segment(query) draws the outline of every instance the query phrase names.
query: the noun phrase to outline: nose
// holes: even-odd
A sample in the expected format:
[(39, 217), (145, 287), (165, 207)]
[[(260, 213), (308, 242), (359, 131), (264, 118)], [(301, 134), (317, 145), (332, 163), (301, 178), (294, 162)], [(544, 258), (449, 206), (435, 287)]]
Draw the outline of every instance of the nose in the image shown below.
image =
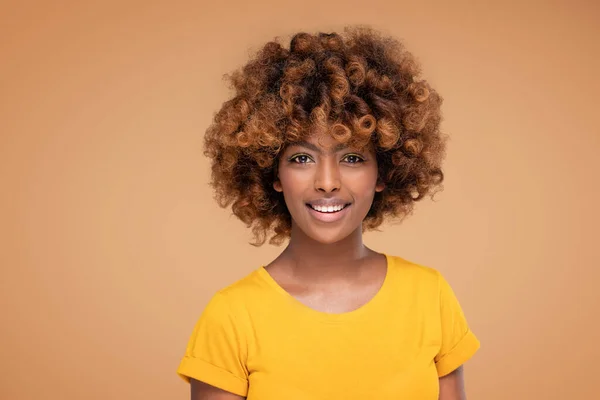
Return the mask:
[(340, 174), (339, 167), (338, 163), (333, 160), (328, 161), (320, 163), (317, 165), (314, 183), (315, 187), (315, 190), (327, 193), (337, 191), (340, 189), (341, 183), (341, 179)]

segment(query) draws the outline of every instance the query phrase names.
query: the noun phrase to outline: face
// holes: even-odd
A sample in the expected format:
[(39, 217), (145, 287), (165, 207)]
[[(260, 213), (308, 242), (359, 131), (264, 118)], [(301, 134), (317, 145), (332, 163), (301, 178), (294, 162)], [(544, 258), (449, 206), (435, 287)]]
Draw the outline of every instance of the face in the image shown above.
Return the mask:
[(273, 188), (282, 193), (292, 218), (292, 234), (298, 230), (309, 237), (321, 243), (335, 243), (362, 229), (362, 222), (370, 209), (375, 193), (383, 190), (384, 186), (378, 183), (376, 156), (372, 148), (362, 149), (351, 148), (340, 144), (327, 134), (310, 137), (304, 142), (294, 144), (286, 148), (279, 160), (278, 180), (274, 182)]

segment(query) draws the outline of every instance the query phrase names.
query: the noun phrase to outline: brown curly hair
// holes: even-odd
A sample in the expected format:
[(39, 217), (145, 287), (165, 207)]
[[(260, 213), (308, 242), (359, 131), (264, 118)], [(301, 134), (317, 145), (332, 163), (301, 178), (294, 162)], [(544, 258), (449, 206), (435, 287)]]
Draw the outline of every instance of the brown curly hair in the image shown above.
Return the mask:
[(235, 92), (234, 97), (224, 103), (206, 132), (204, 154), (211, 159), (211, 184), (215, 191), (215, 197), (221, 207), (232, 207), (232, 212), (252, 230), (255, 240), (254, 245), (263, 245), (271, 232), (270, 244), (281, 244), (291, 233), (291, 218), (282, 195), (273, 189), (279, 155), (289, 144), (303, 139), (315, 130), (326, 129), (336, 140), (359, 146), (373, 145), (376, 153), (379, 178), (386, 186), (382, 193), (376, 193), (372, 206), (363, 223), (363, 229), (375, 229), (388, 217), (402, 218), (411, 213), (415, 202), (440, 189), (444, 176), (440, 167), (445, 151), (445, 137), (439, 131), (442, 98), (426, 81), (418, 79), (420, 68), (414, 58), (399, 41), (367, 27), (346, 27), (342, 33), (298, 33), (293, 36), (287, 50), (276, 39), (266, 44), (245, 66), (226, 76)]

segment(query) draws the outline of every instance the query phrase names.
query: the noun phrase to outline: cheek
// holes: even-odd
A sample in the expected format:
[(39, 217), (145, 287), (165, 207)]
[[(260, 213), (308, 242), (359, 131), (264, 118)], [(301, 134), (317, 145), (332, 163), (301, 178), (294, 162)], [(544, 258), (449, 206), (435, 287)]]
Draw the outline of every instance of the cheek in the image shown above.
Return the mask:
[(357, 194), (365, 195), (375, 191), (378, 177), (376, 169), (370, 169), (372, 168), (358, 171), (355, 173), (348, 175), (346, 180), (347, 186), (351, 191)]
[(310, 176), (304, 171), (300, 171), (288, 169), (281, 170), (279, 175), (279, 179), (284, 195), (289, 195), (293, 194), (300, 193), (306, 188), (306, 186), (310, 181)]
[(284, 186), (291, 187), (297, 184), (301, 184), (305, 185), (313, 180), (315, 171), (311, 166), (303, 166), (305, 167), (298, 166), (287, 165), (280, 167), (279, 174), (280, 180)]

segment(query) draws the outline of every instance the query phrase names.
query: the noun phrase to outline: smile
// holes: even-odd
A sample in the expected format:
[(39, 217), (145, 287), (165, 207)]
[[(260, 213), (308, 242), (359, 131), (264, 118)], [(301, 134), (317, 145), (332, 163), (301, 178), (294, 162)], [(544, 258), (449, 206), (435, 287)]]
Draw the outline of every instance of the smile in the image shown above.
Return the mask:
[(333, 223), (342, 220), (349, 211), (351, 204), (350, 203), (346, 204), (340, 204), (328, 206), (321, 206), (306, 204), (308, 212), (315, 220), (321, 223)]
[(350, 204), (341, 205), (343, 204), (331, 206), (322, 206), (307, 204), (307, 206), (316, 211), (322, 213), (333, 213), (338, 212), (342, 210)]

